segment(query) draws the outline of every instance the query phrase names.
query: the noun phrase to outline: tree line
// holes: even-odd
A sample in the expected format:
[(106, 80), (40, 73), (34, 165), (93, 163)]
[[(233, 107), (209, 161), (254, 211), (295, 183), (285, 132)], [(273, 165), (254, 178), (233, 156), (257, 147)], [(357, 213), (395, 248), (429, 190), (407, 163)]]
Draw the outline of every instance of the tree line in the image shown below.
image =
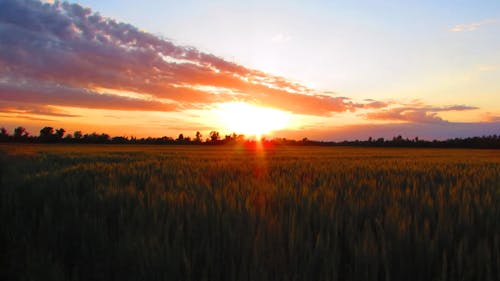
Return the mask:
[[(23, 127), (20, 126), (15, 128), (11, 135), (5, 127), (0, 128), (0, 142), (23, 143), (54, 143), (109, 144), (158, 144), (205, 145), (244, 144), (254, 144), (258, 141), (251, 139), (247, 139), (244, 135), (235, 133), (223, 136), (217, 131), (211, 131), (208, 136), (204, 139), (202, 134), (198, 131), (193, 138), (180, 133), (177, 138), (169, 137), (170, 136), (138, 138), (134, 137), (118, 136), (113, 137), (106, 133), (89, 133), (84, 134), (79, 130), (68, 134), (64, 128), (57, 129), (47, 126), (41, 129), (38, 136), (32, 135)], [(332, 141), (318, 141), (305, 138), (301, 140), (286, 139), (286, 138), (261, 139), (260, 142), (266, 145), (331, 146), (381, 147), (418, 147), (441, 148), (489, 148), (500, 149), (500, 135), (492, 135), (462, 138), (456, 138), (444, 140), (423, 140), (416, 137), (412, 139), (404, 138), (400, 135), (389, 139), (379, 138), (375, 139), (371, 137), (366, 140), (342, 141), (338, 142)]]
[(31, 143), (69, 143), (116, 144), (219, 144), (238, 143), (247, 141), (243, 135), (239, 135), (235, 133), (223, 136), (217, 131), (211, 131), (208, 137), (204, 139), (202, 134), (198, 131), (193, 138), (180, 133), (177, 138), (167, 136), (139, 138), (135, 137), (117, 136), (113, 137), (106, 133), (83, 133), (79, 130), (69, 133), (63, 128), (56, 129), (48, 126), (44, 127), (39, 131), (39, 135), (33, 135), (24, 128), (20, 126), (15, 128), (11, 135), (5, 127), (0, 128), (0, 142)]

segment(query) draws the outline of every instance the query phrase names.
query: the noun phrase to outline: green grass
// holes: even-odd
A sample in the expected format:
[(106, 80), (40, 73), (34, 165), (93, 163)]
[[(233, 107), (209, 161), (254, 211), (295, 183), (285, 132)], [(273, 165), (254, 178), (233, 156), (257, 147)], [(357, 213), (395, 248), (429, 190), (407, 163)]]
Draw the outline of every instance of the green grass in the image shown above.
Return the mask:
[(0, 214), (0, 280), (475, 280), (500, 280), (500, 150), (335, 148), (313, 147), (280, 147), (258, 150), (241, 147), (196, 146), (28, 145), (0, 145)]

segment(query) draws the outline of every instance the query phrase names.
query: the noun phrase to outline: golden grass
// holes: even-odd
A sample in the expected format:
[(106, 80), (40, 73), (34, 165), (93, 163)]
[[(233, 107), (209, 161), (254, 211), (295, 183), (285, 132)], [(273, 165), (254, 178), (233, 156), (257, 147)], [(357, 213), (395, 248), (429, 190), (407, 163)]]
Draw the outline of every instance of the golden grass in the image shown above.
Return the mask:
[(0, 278), (4, 280), (24, 279), (77, 280), (419, 280), (500, 280), (500, 153), (496, 150), (307, 147), (279, 147), (260, 149), (240, 146), (38, 145), (1, 145), (1, 213), (3, 225), (0, 231), (2, 246)]

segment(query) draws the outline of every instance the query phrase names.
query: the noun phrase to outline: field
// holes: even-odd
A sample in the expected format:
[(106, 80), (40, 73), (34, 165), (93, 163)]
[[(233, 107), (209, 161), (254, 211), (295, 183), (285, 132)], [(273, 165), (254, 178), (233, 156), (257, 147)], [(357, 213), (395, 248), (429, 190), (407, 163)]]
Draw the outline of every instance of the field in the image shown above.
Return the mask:
[(500, 151), (489, 150), (304, 147), (278, 147), (261, 149), (233, 146), (0, 145), (0, 170), (0, 280), (379, 280), (500, 280)]

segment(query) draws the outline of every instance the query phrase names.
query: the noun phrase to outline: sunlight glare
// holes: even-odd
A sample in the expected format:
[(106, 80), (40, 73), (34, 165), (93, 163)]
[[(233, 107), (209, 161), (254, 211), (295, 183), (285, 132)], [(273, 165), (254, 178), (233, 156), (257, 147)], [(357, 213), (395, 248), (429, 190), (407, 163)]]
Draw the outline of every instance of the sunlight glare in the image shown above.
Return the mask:
[(290, 114), (280, 110), (255, 106), (244, 102), (231, 102), (227, 103), (222, 103), (217, 110), (221, 124), (225, 129), (234, 132), (244, 134), (247, 136), (254, 136), (259, 140), (263, 134), (269, 133), (272, 131), (284, 128), (288, 123), (290, 119)]

